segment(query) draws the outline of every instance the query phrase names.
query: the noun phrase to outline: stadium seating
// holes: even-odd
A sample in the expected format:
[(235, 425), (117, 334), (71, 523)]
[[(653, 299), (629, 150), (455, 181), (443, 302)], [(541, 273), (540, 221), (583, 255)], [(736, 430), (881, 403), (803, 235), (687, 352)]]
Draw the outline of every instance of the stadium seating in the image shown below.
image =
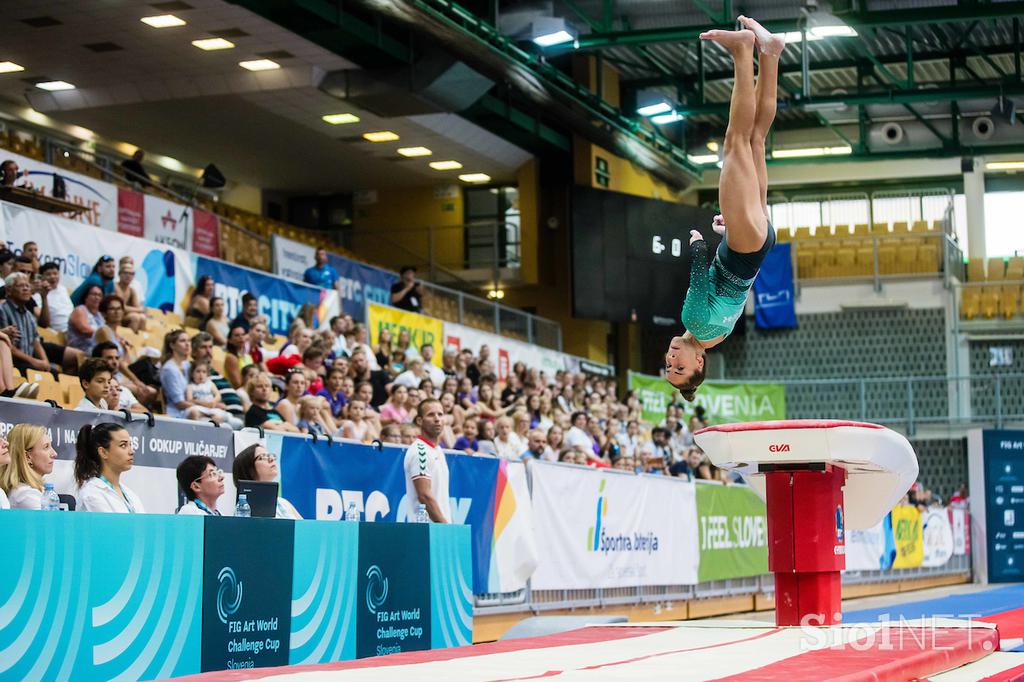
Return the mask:
[(988, 258), (987, 269), (987, 279), (992, 282), (1004, 280), (1005, 272), (1005, 262), (1003, 258), (1000, 257)]
[(967, 320), (972, 320), (980, 314), (981, 310), (981, 287), (967, 287), (962, 289), (960, 309), (961, 317)]
[(985, 268), (985, 263), (983, 259), (979, 258), (971, 258), (968, 260), (967, 277), (969, 282), (982, 282), (986, 281)]

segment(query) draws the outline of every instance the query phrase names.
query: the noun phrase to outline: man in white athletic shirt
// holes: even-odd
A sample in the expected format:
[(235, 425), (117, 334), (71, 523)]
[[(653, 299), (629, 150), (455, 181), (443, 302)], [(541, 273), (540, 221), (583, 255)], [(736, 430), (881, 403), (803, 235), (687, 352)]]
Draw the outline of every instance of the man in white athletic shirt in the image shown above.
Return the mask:
[(419, 403), (415, 422), (422, 432), (407, 450), (404, 461), (409, 519), (415, 519), (420, 504), (424, 505), (431, 521), (437, 523), (449, 523), (451, 519), (449, 495), (449, 474), (445, 456), (440, 447), (436, 444), (444, 426), (444, 412), (439, 399), (429, 398)]

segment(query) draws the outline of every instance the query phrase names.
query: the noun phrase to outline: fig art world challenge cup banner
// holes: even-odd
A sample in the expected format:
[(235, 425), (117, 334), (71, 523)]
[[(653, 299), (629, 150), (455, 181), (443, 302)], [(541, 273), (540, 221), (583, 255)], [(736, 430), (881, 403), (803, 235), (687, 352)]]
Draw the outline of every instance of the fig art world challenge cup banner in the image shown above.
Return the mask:
[(663, 378), (630, 371), (628, 375), (628, 387), (636, 392), (642, 406), (642, 416), (645, 421), (656, 424), (664, 419), (667, 406), (674, 402), (683, 406), (688, 416), (693, 414), (695, 406), (703, 406), (712, 425), (719, 423), (786, 420), (785, 386), (781, 384), (730, 383), (707, 381), (702, 384), (693, 403), (684, 402), (678, 392)]

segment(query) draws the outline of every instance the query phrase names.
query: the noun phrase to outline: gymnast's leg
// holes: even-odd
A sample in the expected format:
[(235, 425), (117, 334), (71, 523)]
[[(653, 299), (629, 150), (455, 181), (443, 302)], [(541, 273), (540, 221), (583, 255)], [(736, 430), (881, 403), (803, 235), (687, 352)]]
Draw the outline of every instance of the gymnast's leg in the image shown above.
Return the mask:
[(758, 51), (758, 74), (755, 88), (756, 110), (755, 119), (750, 141), (753, 162), (756, 167), (762, 207), (768, 218), (767, 197), (767, 178), (765, 140), (774, 121), (777, 107), (777, 91), (779, 59), (785, 45), (784, 37), (772, 34), (756, 21), (748, 17), (740, 15), (739, 21), (746, 28), (754, 32)]

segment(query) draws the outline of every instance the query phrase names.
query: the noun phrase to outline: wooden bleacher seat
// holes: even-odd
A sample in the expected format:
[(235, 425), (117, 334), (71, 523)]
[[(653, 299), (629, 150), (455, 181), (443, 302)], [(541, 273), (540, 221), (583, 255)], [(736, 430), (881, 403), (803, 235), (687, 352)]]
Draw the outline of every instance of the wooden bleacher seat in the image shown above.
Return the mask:
[(57, 380), (63, 395), (67, 395), (70, 386), (80, 386), (80, 382), (78, 377), (62, 373), (60, 373)]
[(79, 382), (67, 386), (67, 391), (64, 395), (64, 399), (63, 406), (72, 410), (81, 401), (85, 394)]
[(776, 228), (776, 241), (779, 243), (785, 243), (791, 241), (791, 233), (789, 227), (785, 227), (781, 228)]
[(52, 400), (63, 406), (64, 404), (63, 391), (56, 381), (50, 376), (50, 382), (39, 382), (39, 392), (36, 399), (40, 401)]
[(815, 256), (813, 251), (805, 250), (797, 250), (797, 269), (798, 277), (802, 279), (809, 279), (815, 276), (814, 272)]
[(845, 239), (853, 235), (853, 231), (851, 225), (847, 224), (837, 224), (834, 228), (834, 237)]
[(814, 265), (815, 277), (835, 277), (835, 268), (836, 250), (829, 245), (821, 247), (815, 252)]
[(794, 240), (811, 239), (810, 227), (805, 226), (801, 226), (796, 228), (794, 235)]
[(856, 275), (865, 276), (873, 275), (875, 267), (874, 258), (874, 250), (872, 246), (860, 246), (856, 249), (855, 270)]
[(878, 249), (878, 261), (879, 273), (882, 275), (888, 275), (897, 274), (897, 251), (895, 247), (889, 244), (881, 244)]
[(923, 233), (929, 231), (929, 225), (927, 221), (923, 220), (917, 220), (912, 223), (911, 228), (911, 233)]
[(961, 297), (960, 314), (964, 319), (971, 320), (981, 313), (981, 287), (966, 287), (962, 289)]
[(999, 286), (988, 286), (983, 288), (981, 296), (981, 313), (987, 319), (992, 319), (999, 313), (1000, 305), (1000, 299), (1001, 291)]
[(856, 251), (852, 248), (845, 248), (840, 248), (836, 251), (835, 270), (836, 276), (841, 277), (850, 277), (857, 275), (856, 266)]
[(967, 273), (968, 281), (973, 282), (982, 282), (986, 281), (985, 266), (985, 261), (981, 258), (970, 258), (968, 261)]
[(896, 272), (900, 274), (909, 274), (915, 272), (919, 248), (915, 245), (910, 245), (904, 244), (897, 247), (896, 254)]
[(815, 228), (813, 236), (814, 239), (828, 239), (832, 237), (831, 226), (827, 225), (820, 225)]
[(868, 224), (863, 223), (859, 224), (854, 224), (852, 234), (858, 237), (865, 237), (870, 235), (870, 228)]
[(919, 247), (918, 252), (917, 268), (916, 272), (927, 273), (939, 272), (940, 263), (939, 246), (933, 243), (926, 243)]
[(888, 223), (880, 222), (876, 222), (871, 224), (871, 234), (877, 236), (883, 235), (887, 235), (890, 233)]
[(987, 267), (987, 277), (988, 281), (1000, 281), (1004, 279), (1005, 273), (1005, 263), (1003, 258), (999, 257), (988, 258)]
[(45, 327), (38, 327), (38, 331), (41, 338), (44, 342), (54, 343), (60, 345), (66, 345), (65, 338), (65, 334)]
[(1018, 256), (1010, 258), (1007, 264), (1005, 276), (1005, 280), (1024, 280), (1024, 257)]
[(895, 221), (892, 225), (892, 232), (897, 233), (904, 234), (909, 232), (909, 227), (907, 221)]
[(1007, 320), (1015, 316), (1020, 311), (1021, 290), (1021, 286), (1016, 284), (1003, 286), (1000, 295), (1000, 314)]

